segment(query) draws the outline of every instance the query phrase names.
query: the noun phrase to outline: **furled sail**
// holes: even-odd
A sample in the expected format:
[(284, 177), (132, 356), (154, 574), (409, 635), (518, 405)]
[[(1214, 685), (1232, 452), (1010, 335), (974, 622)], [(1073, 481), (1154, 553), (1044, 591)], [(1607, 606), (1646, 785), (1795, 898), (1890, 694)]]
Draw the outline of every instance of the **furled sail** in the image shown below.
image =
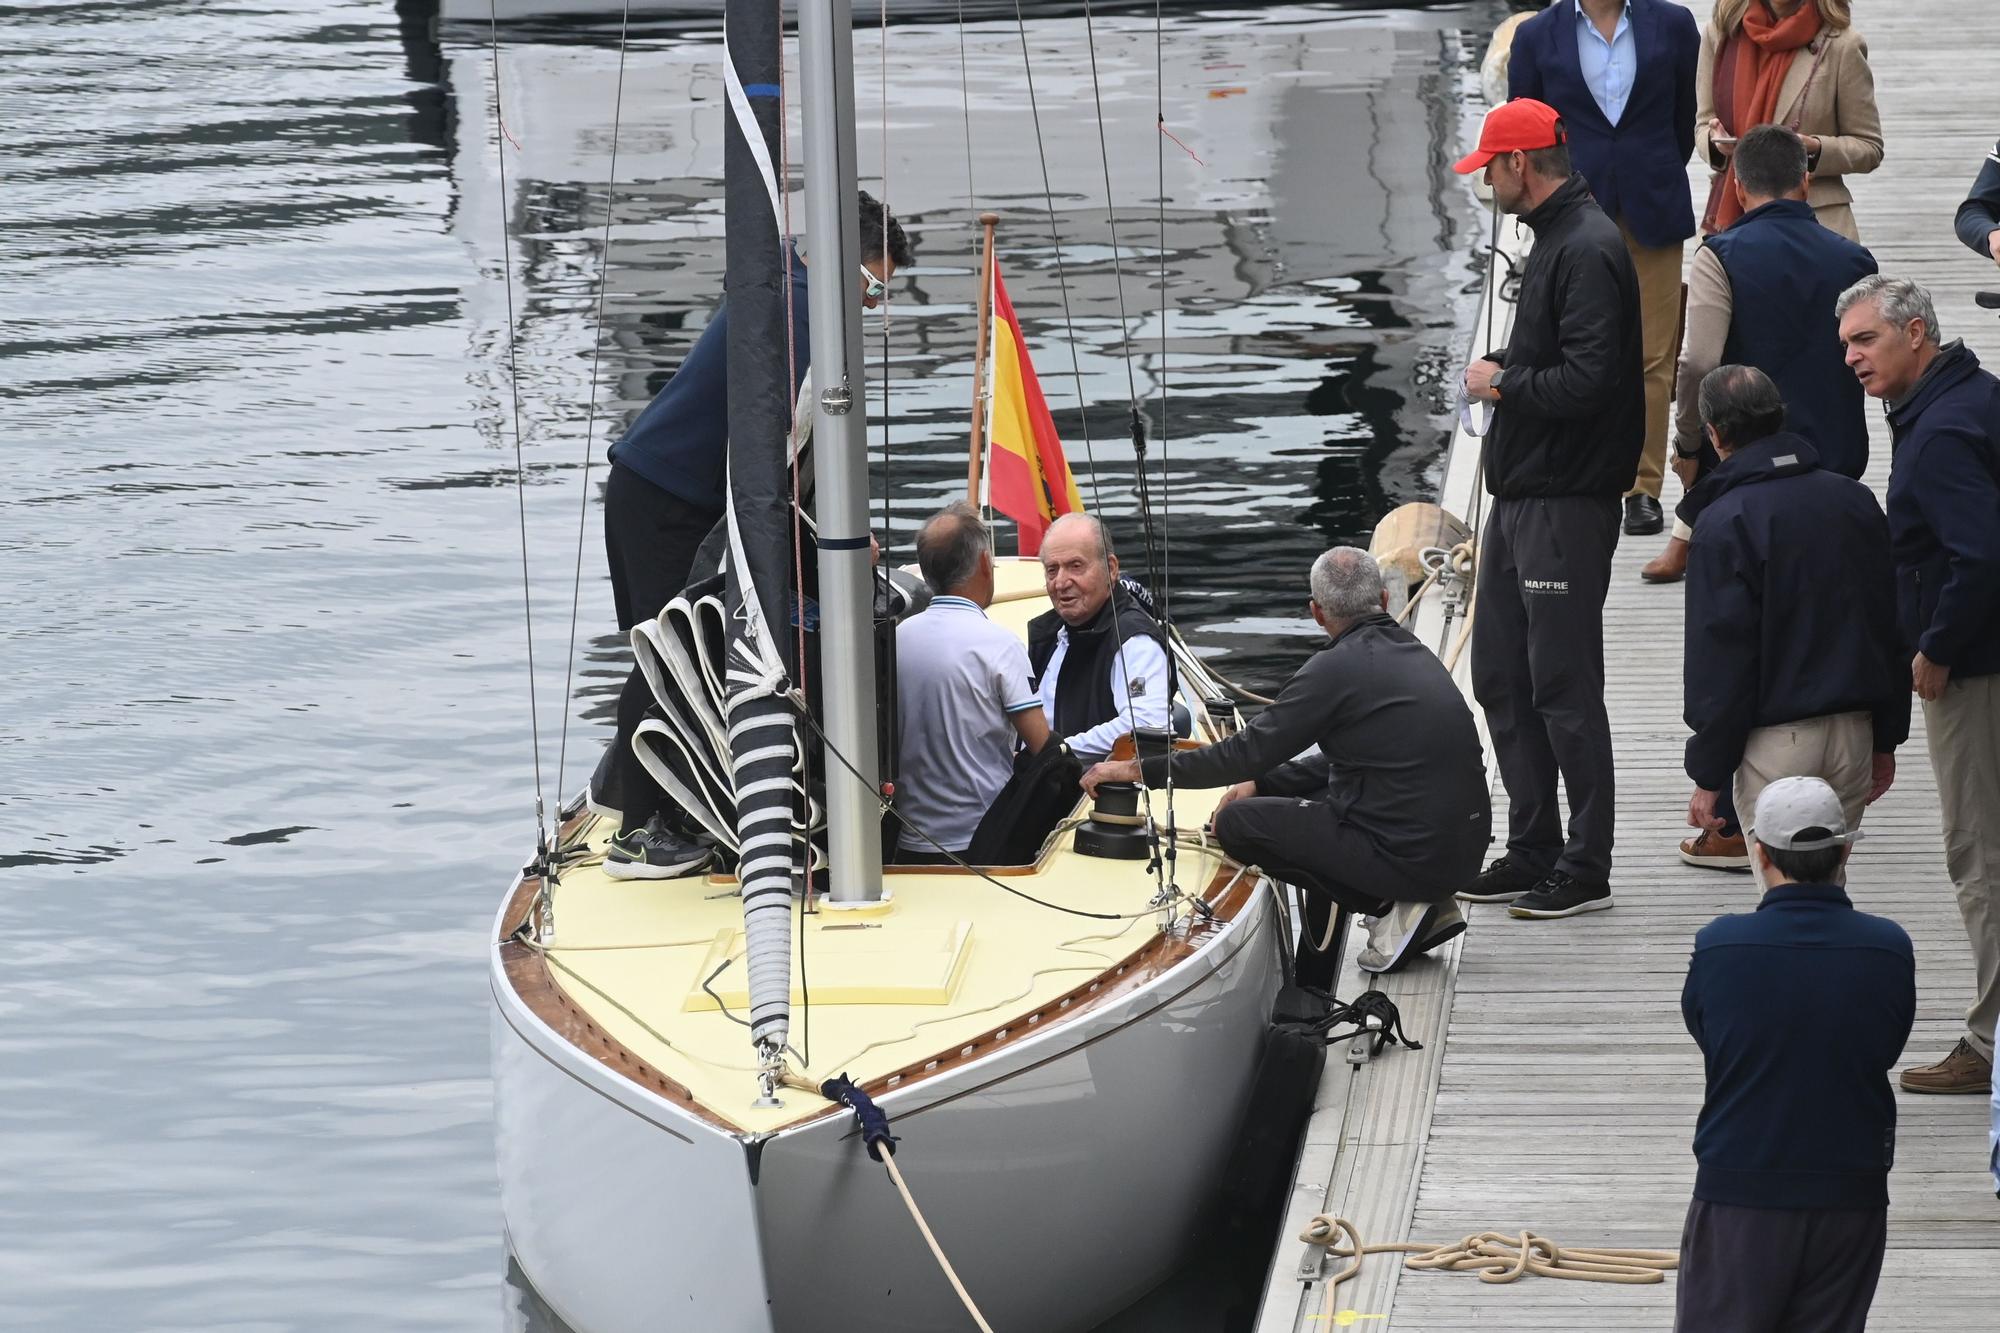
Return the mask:
[(725, 723), (735, 804), (735, 837), (744, 914), (752, 1038), (769, 1062), (788, 1040), (794, 849), (794, 772), (798, 751), (795, 716), (787, 695), (795, 670), (790, 613), (792, 523), (786, 447), (793, 387), (785, 357), (788, 260), (780, 232), (778, 183), (774, 167), (781, 126), (781, 20), (778, 6), (731, 2), (725, 10), (725, 84), (729, 101), (724, 150), (728, 300), (729, 452), (723, 594)]

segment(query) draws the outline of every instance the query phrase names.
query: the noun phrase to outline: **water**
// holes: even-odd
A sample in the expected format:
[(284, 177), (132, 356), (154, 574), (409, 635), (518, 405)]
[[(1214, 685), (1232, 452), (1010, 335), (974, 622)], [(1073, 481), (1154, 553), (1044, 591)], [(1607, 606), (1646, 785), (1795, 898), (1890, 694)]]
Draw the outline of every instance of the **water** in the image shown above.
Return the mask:
[[(502, 244), (490, 63), (476, 30), (431, 35), (383, 0), (139, 0), (0, 6), (10, 224), (0, 231), (0, 395), (5, 401), (0, 567), (9, 601), (0, 654), (0, 1324), (41, 1328), (483, 1328), (531, 1321), (532, 1296), (507, 1285), (491, 1156), (483, 940), (502, 888), (530, 844), (535, 810), (507, 332), (514, 332), (544, 788), (554, 800), (595, 760), (621, 672), (594, 508), (604, 445), (655, 389), (711, 310), (720, 278), (720, 120), (715, 31), (646, 31), (629, 55), (605, 326), (596, 323), (615, 51), (600, 28), (545, 29), (501, 52), (512, 249)], [(1497, 3), (1385, 12), (1300, 8), (1186, 13), (1167, 19), (1167, 145), (1160, 191), (1151, 17), (1098, 17), (1095, 38), (1113, 186), (1108, 209), (1081, 19), (1029, 24), (1073, 334), (1068, 334), (1015, 27), (973, 24), (965, 39), (977, 203), (1002, 211), (1001, 260), (1074, 460), (1084, 467), (1080, 380), (1104, 510), (1139, 565), (1127, 393), (1149, 404), (1176, 611), (1198, 647), (1248, 684), (1274, 685), (1305, 650), (1303, 573), (1314, 553), (1432, 487), (1479, 231), (1472, 201), (1447, 170), (1468, 130), (1460, 96)], [(887, 186), (918, 247), (889, 319), (888, 546), (962, 484), (974, 256), (957, 29), (905, 25), (888, 33)], [(883, 176), (880, 36), (857, 39), (863, 171)], [(580, 512), (585, 521), (577, 654), (567, 644)], [(1161, 254), (1172, 313), (1161, 363)]]

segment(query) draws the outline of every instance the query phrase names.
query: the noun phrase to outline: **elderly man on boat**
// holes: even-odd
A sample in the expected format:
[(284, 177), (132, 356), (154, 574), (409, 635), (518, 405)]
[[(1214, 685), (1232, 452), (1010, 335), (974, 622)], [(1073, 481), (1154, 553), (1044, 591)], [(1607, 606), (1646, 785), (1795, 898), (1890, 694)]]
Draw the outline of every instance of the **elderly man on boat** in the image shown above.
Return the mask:
[(1297, 973), (1301, 984), (1330, 988), (1340, 959), (1312, 949), (1337, 905), (1374, 918), (1360, 964), (1367, 971), (1392, 972), (1465, 930), (1452, 894), (1475, 874), (1490, 839), (1491, 807), (1481, 746), (1472, 714), (1443, 664), (1387, 613), (1383, 578), (1373, 555), (1354, 547), (1338, 547), (1323, 554), (1312, 567), (1310, 615), (1330, 639), (1243, 730), (1215, 745), (1145, 759), (1097, 764), (1082, 779), (1092, 793), (1101, 782), (1143, 780), (1148, 786), (1230, 787), (1214, 817), (1214, 836), (1228, 855), (1306, 890), (1307, 917)]
[(1165, 638), (1158, 624), (1119, 576), (1119, 563), (1106, 527), (1096, 516), (1074, 512), (1057, 518), (1043, 535), (1039, 553), (1052, 610), (1033, 619), (1028, 626), (1028, 649), (1036, 687), (1051, 728), (1071, 753), (1086, 764), (1107, 756), (1119, 738), (1137, 729), (1166, 729), (1170, 722), (1171, 678)]

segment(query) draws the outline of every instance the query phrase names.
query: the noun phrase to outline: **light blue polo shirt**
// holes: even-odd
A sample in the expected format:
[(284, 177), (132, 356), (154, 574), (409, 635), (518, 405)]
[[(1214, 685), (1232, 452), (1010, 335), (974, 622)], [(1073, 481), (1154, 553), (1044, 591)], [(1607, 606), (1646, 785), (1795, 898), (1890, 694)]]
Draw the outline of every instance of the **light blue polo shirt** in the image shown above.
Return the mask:
[[(934, 596), (927, 609), (897, 626), (897, 689), (902, 728), (895, 803), (903, 818), (954, 853), (967, 849), (982, 817), (1012, 775), (1017, 736), (1011, 715), (1042, 705), (1029, 683), (1030, 665), (1025, 645), (1009, 631), (991, 622), (977, 604), (961, 596)], [(905, 827), (898, 837), (903, 852), (933, 852), (932, 843)]]

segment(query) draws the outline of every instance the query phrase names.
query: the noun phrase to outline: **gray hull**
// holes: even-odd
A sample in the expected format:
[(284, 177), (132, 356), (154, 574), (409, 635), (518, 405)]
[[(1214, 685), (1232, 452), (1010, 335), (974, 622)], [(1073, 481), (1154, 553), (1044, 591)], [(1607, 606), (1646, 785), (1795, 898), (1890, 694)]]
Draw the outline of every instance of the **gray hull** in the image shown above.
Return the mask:
[[(842, 1327), (908, 1333), (964, 1326), (967, 1320), (880, 1165), (868, 1159), (846, 1113), (753, 1141), (724, 1131), (629, 1082), (570, 1046), (526, 1009), (495, 962), (495, 1070), (503, 1208), (514, 1253), (536, 1290), (580, 1333), (800, 1333)], [(1276, 921), (1269, 894), (1262, 892), (1194, 955), (1140, 988), (1014, 1044), (880, 1098), (901, 1140), (898, 1162), (934, 1230), (987, 1318), (998, 1328), (1082, 1333), (1158, 1285), (1197, 1228), (1244, 1115), (1280, 970)]]

